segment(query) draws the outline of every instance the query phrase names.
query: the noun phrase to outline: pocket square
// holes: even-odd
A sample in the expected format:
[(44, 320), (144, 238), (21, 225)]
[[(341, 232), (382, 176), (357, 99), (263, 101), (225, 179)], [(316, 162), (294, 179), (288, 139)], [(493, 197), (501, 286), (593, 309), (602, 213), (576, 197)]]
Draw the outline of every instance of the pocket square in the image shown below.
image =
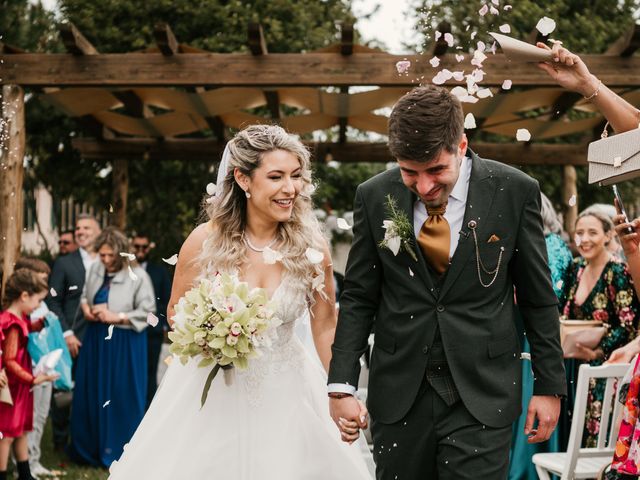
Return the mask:
[(494, 234), (492, 234), (488, 240), (487, 243), (492, 243), (500, 241), (500, 237)]

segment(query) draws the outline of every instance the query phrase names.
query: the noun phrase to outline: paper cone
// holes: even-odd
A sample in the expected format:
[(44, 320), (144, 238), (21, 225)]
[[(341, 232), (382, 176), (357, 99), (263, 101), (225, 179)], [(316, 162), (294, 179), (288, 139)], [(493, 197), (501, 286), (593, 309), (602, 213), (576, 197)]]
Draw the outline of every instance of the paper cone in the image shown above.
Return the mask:
[(552, 54), (550, 50), (543, 49), (527, 43), (502, 34), (490, 32), (490, 35), (499, 43), (502, 50), (510, 61), (519, 62), (536, 62), (552, 61)]

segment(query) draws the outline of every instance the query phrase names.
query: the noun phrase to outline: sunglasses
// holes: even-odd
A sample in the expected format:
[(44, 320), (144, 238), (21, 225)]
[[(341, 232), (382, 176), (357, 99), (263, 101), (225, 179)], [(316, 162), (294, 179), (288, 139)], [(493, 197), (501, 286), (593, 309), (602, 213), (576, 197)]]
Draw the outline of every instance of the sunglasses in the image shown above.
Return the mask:
[(148, 249), (150, 245), (148, 244), (133, 244), (132, 247), (136, 250), (144, 250)]
[(72, 244), (72, 242), (68, 240), (59, 240), (58, 243), (60, 245), (68, 245)]

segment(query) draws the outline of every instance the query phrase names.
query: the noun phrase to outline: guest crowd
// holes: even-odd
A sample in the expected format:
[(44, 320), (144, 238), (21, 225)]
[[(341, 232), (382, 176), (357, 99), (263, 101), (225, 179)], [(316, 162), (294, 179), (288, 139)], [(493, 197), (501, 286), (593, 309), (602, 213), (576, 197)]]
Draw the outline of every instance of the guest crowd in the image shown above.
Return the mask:
[[(7, 277), (0, 318), (0, 340), (2, 344), (0, 389), (9, 393), (11, 400), (7, 404), (0, 394), (0, 480), (7, 478), (7, 469), (13, 456), (20, 480), (45, 477), (52, 473), (40, 463), (41, 442), (52, 441), (55, 450), (63, 452), (76, 462), (106, 468), (122, 454), (123, 448), (137, 428), (157, 389), (157, 376), (161, 350), (168, 328), (166, 313), (171, 287), (171, 276), (167, 268), (148, 259), (154, 244), (147, 233), (137, 232), (129, 238), (115, 227), (102, 228), (93, 216), (82, 214), (77, 217), (75, 231), (60, 233), (59, 254), (52, 267), (42, 260), (23, 257), (18, 260), (11, 275)], [(47, 366), (48, 353), (57, 349), (61, 352), (55, 367)], [(44, 425), (51, 418), (53, 439), (42, 439)]]

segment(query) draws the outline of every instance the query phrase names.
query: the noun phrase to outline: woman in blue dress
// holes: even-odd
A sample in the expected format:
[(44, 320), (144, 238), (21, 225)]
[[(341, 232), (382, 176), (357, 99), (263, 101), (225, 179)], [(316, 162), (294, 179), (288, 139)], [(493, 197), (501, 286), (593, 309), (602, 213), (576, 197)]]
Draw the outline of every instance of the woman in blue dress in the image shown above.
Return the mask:
[(143, 417), (146, 403), (147, 367), (147, 341), (145, 333), (147, 314), (155, 311), (155, 300), (151, 280), (142, 268), (128, 266), (126, 258), (120, 253), (128, 253), (128, 240), (123, 233), (112, 227), (107, 227), (96, 240), (95, 247), (101, 259), (88, 270), (81, 300), (82, 315), (89, 321), (77, 362), (71, 420), (71, 442), (69, 454), (76, 461), (93, 465), (107, 467), (122, 454), (124, 445), (129, 441)]
[[(527, 436), (523, 433), (527, 415), (527, 408), (533, 393), (533, 385), (534, 379), (530, 361), (525, 359), (522, 362), (522, 413), (513, 427), (509, 480), (533, 480), (538, 478), (535, 468), (531, 460), (533, 455), (538, 453), (559, 451), (559, 438), (557, 429), (547, 442), (533, 444), (527, 443)], [(559, 298), (562, 291), (563, 279), (572, 261), (572, 255), (566, 243), (562, 237), (562, 226), (559, 220), (550, 200), (542, 193), (542, 217), (551, 278), (555, 293)], [(529, 344), (525, 336), (523, 342), (523, 352), (530, 353)]]

